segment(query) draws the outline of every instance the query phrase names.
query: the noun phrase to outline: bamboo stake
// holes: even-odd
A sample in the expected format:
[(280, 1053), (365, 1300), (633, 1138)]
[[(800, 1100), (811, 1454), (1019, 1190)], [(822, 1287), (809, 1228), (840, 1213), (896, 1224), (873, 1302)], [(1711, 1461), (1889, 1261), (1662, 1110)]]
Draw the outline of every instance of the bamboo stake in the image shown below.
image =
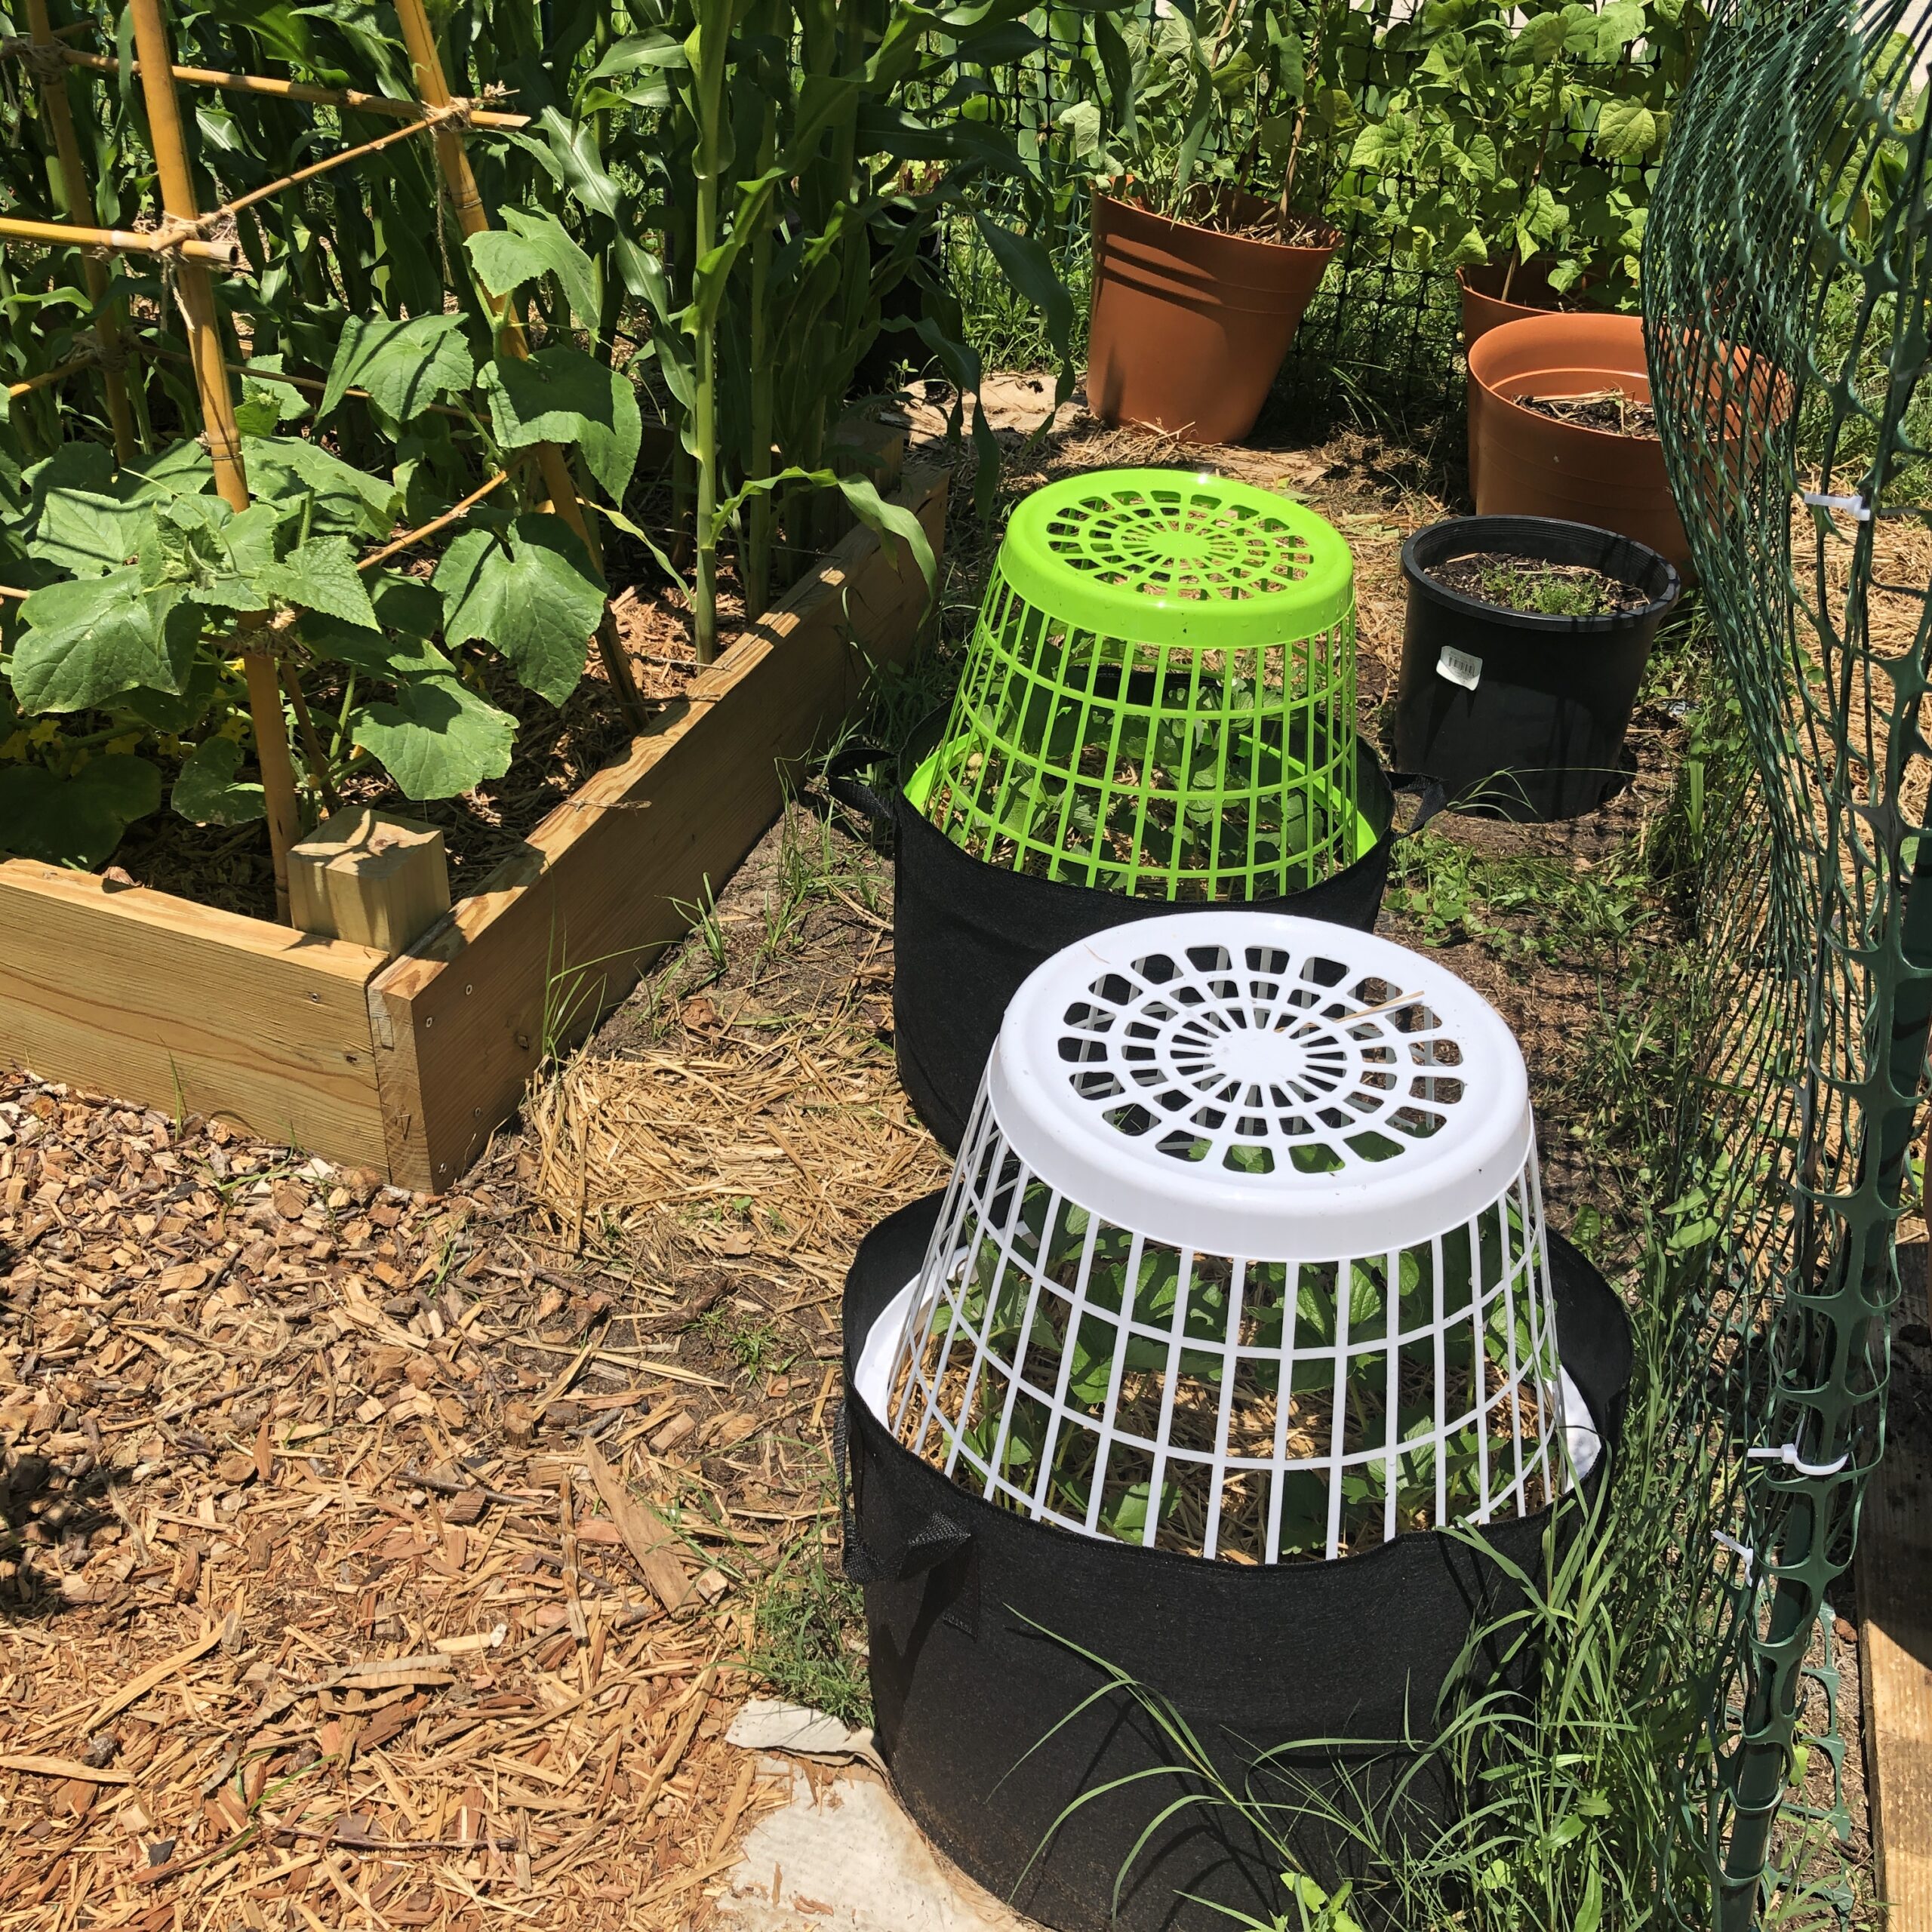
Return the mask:
[(408, 125), (359, 145), (339, 152), (242, 195), (215, 211), (217, 215), (231, 216), (353, 161), (364, 158), (393, 144), (433, 129), (441, 118), (432, 116)]
[(468, 515), (469, 512), (509, 478), (518, 466), (514, 463), (492, 477), (438, 517), (404, 535), (358, 562), (357, 569), (361, 572), (375, 569), (395, 556), (411, 549)]
[[(423, 103), (396, 100), (349, 89), (334, 89), (269, 77), (175, 65), (170, 71), (177, 85), (210, 87), (224, 91), (258, 94), (308, 104), (334, 107), (342, 110), (414, 120), (425, 119)], [(472, 125), (486, 129), (520, 130), (530, 125), (531, 116), (472, 106), (466, 115)], [(63, 55), (69, 64), (106, 74), (119, 74), (122, 65), (117, 59), (66, 48)], [(137, 61), (134, 70), (140, 76), (142, 64)]]
[[(232, 509), (245, 510), (250, 501), (240, 439), (217, 320), (211, 280), (204, 263), (191, 257), (177, 263), (174, 290), (184, 320), (217, 488)], [(243, 618), (239, 635), (269, 825), (278, 919), (288, 921), (288, 848), (300, 835), (295, 786), (275, 658), (260, 639), (260, 618)], [(194, 222), (198, 216), (174, 83), (168, 32), (159, 0), (130, 0), (151, 137), (165, 208), (177, 222)]]
[[(460, 122), (451, 116), (437, 123), (434, 134), (438, 163), (464, 238), (488, 230), (490, 224), (463, 146)], [(428, 107), (448, 109), (453, 102), (423, 0), (396, 0), (396, 9), (419, 89)], [(601, 569), (601, 547), (586, 516), (565, 453), (554, 443), (536, 445), (544, 487), (555, 509), (580, 537)], [(634, 724), (641, 729), (646, 713), (629, 661), (624, 652), (607, 596), (597, 635), (600, 654), (608, 675)], [(526, 359), (531, 352), (521, 320), (509, 297), (491, 295), (485, 290), (485, 300), (497, 331), (500, 352), (515, 359)]]
[(248, 266), (238, 243), (213, 241), (167, 229), (130, 231), (0, 217), (0, 236), (53, 246), (66, 246), (164, 257), (174, 254), (198, 267), (211, 264), (232, 270)]
[[(107, 265), (95, 255), (83, 252), (82, 272), (96, 315), (94, 325), (103, 352), (102, 374), (106, 406), (118, 461), (125, 466), (140, 453), (122, 361), (123, 346), (118, 300), (109, 300), (110, 278)], [(54, 138), (66, 214), (70, 220), (95, 214), (91, 186), (79, 147), (63, 77), (57, 72), (37, 75), (42, 105)], [(45, 0), (26, 0), (31, 41), (37, 48), (67, 53), (54, 38)]]
[(37, 374), (9, 385), (7, 391), (10, 399), (49, 386), (94, 365), (98, 358), (91, 353), (81, 355)]

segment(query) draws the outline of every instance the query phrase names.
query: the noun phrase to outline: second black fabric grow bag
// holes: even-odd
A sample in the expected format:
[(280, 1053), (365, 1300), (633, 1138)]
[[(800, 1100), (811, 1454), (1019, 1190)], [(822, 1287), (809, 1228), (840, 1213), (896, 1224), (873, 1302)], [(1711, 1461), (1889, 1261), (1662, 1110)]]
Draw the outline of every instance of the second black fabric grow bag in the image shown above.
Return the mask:
[[(1401, 552), (1408, 597), (1395, 731), (1396, 755), (1407, 767), (1438, 777), (1457, 804), (1479, 805), (1508, 819), (1538, 823), (1594, 811), (1623, 783), (1624, 734), (1657, 632), (1681, 592), (1678, 574), (1666, 559), (1642, 543), (1592, 526), (1527, 515), (1453, 517), (1414, 534)], [(1558, 617), (1509, 610), (1467, 595), (1439, 581), (1432, 573), (1454, 560), (1481, 552), (1521, 552), (1549, 564), (1586, 566), (1633, 586), (1649, 600), (1639, 611), (1592, 616)]]
[[(865, 1583), (876, 1738), (902, 1801), (936, 1844), (983, 1886), (1060, 1932), (1219, 1932), (1230, 1922), (1216, 1904), (1269, 1921), (1282, 1904), (1281, 1860), (1226, 1808), (1192, 1804), (1166, 1820), (1129, 1863), (1140, 1834), (1192, 1783), (1164, 1774), (1179, 1754), (1131, 1692), (1108, 1687), (1109, 1667), (1168, 1701), (1236, 1791), (1260, 1752), (1306, 1739), (1361, 1742), (1293, 1753), (1285, 1764), (1346, 1809), (1351, 1786), (1373, 1801), (1424, 1755), (1399, 1740), (1427, 1737), (1438, 1695), (1475, 1626), (1517, 1602), (1514, 1586), (1493, 1560), (1452, 1535), (1415, 1533), (1354, 1557), (1254, 1568), (1081, 1536), (1007, 1512), (964, 1491), (898, 1443), (860, 1397), (848, 1395), (840, 1473), (852, 1484), (845, 1528), (848, 1571)], [(1584, 1488), (1592, 1498), (1610, 1478), (1632, 1366), (1629, 1321), (1614, 1293), (1575, 1248), (1551, 1237), (1561, 1359), (1587, 1402), (1604, 1449)], [(844, 1308), (846, 1386), (856, 1389), (865, 1340), (891, 1302), (918, 1274), (942, 1197), (934, 1194), (890, 1217), (863, 1243), (848, 1279)], [(1298, 1866), (1330, 1890), (1353, 1867), (1346, 1834), (1306, 1820), (1286, 1827)], [(1533, 1576), (1540, 1574), (1548, 1510), (1480, 1532), (1495, 1549)], [(1423, 1832), (1447, 1815), (1448, 1794), (1426, 1761), (1410, 1788), (1411, 1827)], [(1114, 1786), (1067, 1815), (1076, 1798)], [(1369, 1900), (1349, 1909), (1372, 1924)]]
[[(894, 838), (894, 1039), (898, 1076), (921, 1121), (949, 1152), (956, 1152), (1004, 1014), (1019, 986), (1047, 958), (1092, 934), (1137, 919), (1229, 908), (1297, 915), (1371, 931), (1381, 908), (1395, 839), (1396, 787), (1423, 790), (1417, 826), (1441, 804), (1441, 788), (1389, 778), (1371, 749), (1357, 742), (1356, 807), (1377, 835), (1372, 848), (1334, 875), (1304, 891), (1273, 900), (1193, 904), (1124, 895), (1004, 869), (972, 857), (948, 839), (895, 787), (884, 798), (849, 774), (851, 766), (880, 756), (873, 748), (854, 748), (830, 780), (833, 795), (890, 829)], [(921, 731), (900, 760), (909, 770), (921, 752)]]

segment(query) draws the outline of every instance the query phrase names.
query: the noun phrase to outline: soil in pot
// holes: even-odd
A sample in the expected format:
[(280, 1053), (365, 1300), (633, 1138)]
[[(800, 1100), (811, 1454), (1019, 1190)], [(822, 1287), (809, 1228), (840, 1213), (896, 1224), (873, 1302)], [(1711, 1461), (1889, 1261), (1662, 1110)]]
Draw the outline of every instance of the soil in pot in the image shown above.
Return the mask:
[(1452, 518), (1416, 533), (1404, 546), (1401, 563), (1409, 592), (1395, 730), (1398, 761), (1440, 780), (1453, 799), (1521, 822), (1565, 819), (1594, 810), (1624, 782), (1623, 736), (1656, 632), (1681, 589), (1677, 573), (1657, 552), (1605, 529), (1534, 516)]
[(1641, 588), (1585, 565), (1565, 565), (1521, 553), (1479, 552), (1451, 558), (1429, 571), (1434, 580), (1476, 601), (1518, 613), (1549, 617), (1589, 617), (1638, 611), (1652, 600)]
[(1094, 260), (1087, 390), (1089, 408), (1109, 425), (1131, 421), (1204, 442), (1238, 442), (1251, 431), (1306, 307), (1340, 240), (1334, 231), (1310, 223), (1284, 242), (1269, 202), (1233, 192), (1198, 211), (1204, 218), (1181, 223), (1109, 196), (1096, 196), (1093, 216)]
[(1630, 395), (1620, 388), (1611, 387), (1591, 394), (1571, 396), (1521, 395), (1515, 398), (1521, 407), (1558, 422), (1617, 435), (1655, 438), (1657, 434), (1654, 409), (1649, 401)]

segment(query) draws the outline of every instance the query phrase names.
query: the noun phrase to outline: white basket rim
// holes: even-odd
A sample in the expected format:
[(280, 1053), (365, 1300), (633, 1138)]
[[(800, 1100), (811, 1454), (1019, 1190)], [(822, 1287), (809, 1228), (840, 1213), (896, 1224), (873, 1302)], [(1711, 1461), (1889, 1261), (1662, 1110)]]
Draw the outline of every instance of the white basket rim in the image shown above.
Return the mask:
[[(1534, 1140), (1527, 1072), (1515, 1035), (1476, 990), (1431, 958), (1367, 933), (1302, 917), (1232, 909), (1164, 915), (1105, 929), (1055, 955), (1029, 976), (1010, 1004), (988, 1069), (988, 1100), (1008, 1142), (1040, 1180), (1111, 1222), (1183, 1249), (1262, 1260), (1321, 1261), (1392, 1252), (1426, 1242), (1481, 1214), (1522, 1168)], [(1366, 980), (1398, 989), (1378, 1003), (1352, 991)], [(1329, 1171), (1304, 1171), (1296, 1155), (1341, 1164)], [(1164, 980), (1140, 969), (1163, 958), (1177, 970)], [(1272, 1163), (1266, 1172), (1231, 1167), (1232, 1157)], [(1185, 1142), (1197, 1152), (1187, 1157), (1162, 1149)], [(1217, 948), (1232, 964), (1201, 965)]]

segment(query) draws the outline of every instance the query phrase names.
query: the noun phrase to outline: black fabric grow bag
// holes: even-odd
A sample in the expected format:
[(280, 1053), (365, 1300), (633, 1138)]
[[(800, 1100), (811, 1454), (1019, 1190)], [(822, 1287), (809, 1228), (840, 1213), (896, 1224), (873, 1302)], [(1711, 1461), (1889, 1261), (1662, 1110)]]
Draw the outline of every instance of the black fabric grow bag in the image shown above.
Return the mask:
[[(1678, 574), (1663, 556), (1634, 540), (1586, 525), (1514, 515), (1449, 518), (1415, 533), (1401, 549), (1407, 602), (1395, 724), (1396, 756), (1407, 769), (1429, 773), (1457, 803), (1478, 803), (1508, 819), (1540, 822), (1593, 811), (1622, 780), (1623, 736), (1656, 633), (1680, 592)], [(1636, 612), (1586, 617), (1549, 617), (1505, 610), (1461, 594), (1429, 574), (1441, 565), (1479, 552), (1515, 552), (1554, 564), (1586, 565), (1641, 589), (1651, 601)]]
[[(1357, 808), (1377, 835), (1371, 849), (1340, 872), (1305, 891), (1281, 898), (1196, 904), (1139, 897), (1035, 877), (984, 863), (953, 844), (894, 788), (884, 799), (849, 776), (850, 766), (881, 755), (863, 746), (848, 753), (830, 782), (834, 795), (891, 829), (894, 836), (894, 1039), (898, 1076), (921, 1121), (949, 1151), (956, 1152), (1006, 1009), (1023, 981), (1049, 957), (1093, 933), (1134, 920), (1192, 911), (1251, 910), (1315, 918), (1364, 931), (1373, 930), (1382, 902), (1396, 831), (1394, 789), (1371, 749), (1357, 742)], [(1439, 788), (1426, 794), (1415, 823), (1420, 826), (1442, 801)], [(918, 734), (900, 761), (909, 770), (921, 749)]]
[[(841, 1469), (852, 1484), (845, 1526), (848, 1570), (865, 1583), (876, 1738), (902, 1801), (936, 1844), (980, 1884), (1058, 1932), (1223, 1932), (1230, 1921), (1187, 1894), (1268, 1919), (1280, 1898), (1280, 1865), (1227, 1810), (1190, 1806), (1157, 1829), (1133, 1865), (1112, 1916), (1115, 1883), (1143, 1830), (1186, 1787), (1172, 1777), (1143, 1777), (1084, 1805), (1039, 1846), (1079, 1793), (1176, 1762), (1176, 1752), (1128, 1693), (1111, 1691), (1042, 1744), (1050, 1730), (1108, 1681), (1075, 1644), (1170, 1701), (1236, 1790), (1259, 1751), (1308, 1738), (1364, 1741), (1292, 1757), (1297, 1773), (1329, 1791), (1382, 1792), (1421, 1755), (1384, 1742), (1428, 1735), (1436, 1697), (1477, 1619), (1514, 1602), (1513, 1587), (1491, 1559), (1442, 1534), (1408, 1534), (1358, 1557), (1260, 1568), (1129, 1546), (1032, 1522), (966, 1494), (895, 1441), (860, 1398), (848, 1395)], [(1574, 1248), (1552, 1238), (1561, 1356), (1588, 1402), (1605, 1447), (1587, 1487), (1608, 1480), (1632, 1369), (1629, 1324), (1615, 1295)], [(866, 1337), (892, 1299), (918, 1274), (942, 1198), (935, 1193), (884, 1221), (862, 1244), (848, 1279), (844, 1312), (846, 1386), (854, 1389)], [(1351, 1869), (1345, 1843), (1310, 1821), (1290, 1831), (1303, 1868), (1329, 1888)], [(1485, 1531), (1496, 1548), (1536, 1575), (1548, 1512)], [(1446, 1814), (1447, 1797), (1426, 1771), (1414, 1786), (1420, 1822)]]

